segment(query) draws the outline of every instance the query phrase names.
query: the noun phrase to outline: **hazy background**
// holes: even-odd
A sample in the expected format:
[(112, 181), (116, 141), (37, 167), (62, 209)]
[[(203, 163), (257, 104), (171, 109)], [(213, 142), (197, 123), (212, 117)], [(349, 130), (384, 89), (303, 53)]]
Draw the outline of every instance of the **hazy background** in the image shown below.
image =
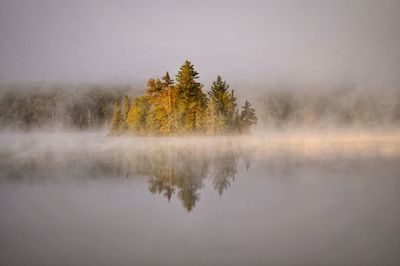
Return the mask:
[[(327, 265), (399, 265), (400, 209), (400, 1), (168, 1), (0, 0), (0, 265)], [(222, 75), (235, 91), (239, 107), (248, 98), (256, 109), (258, 124), (249, 136), (230, 136), (171, 138), (107, 136), (115, 102), (126, 94), (131, 98), (143, 94), (147, 79), (161, 76), (168, 69), (173, 76), (186, 58), (193, 62), (207, 91), (217, 75)]]
[(18, 81), (106, 82), (142, 82), (151, 77), (158, 77), (168, 69), (174, 74), (185, 59), (191, 60), (196, 66), (201, 75), (201, 81), (207, 85), (219, 74), (236, 86), (246, 85), (255, 87), (259, 85), (287, 83), (292, 84), (324, 83), (331, 84), (350, 84), (373, 88), (394, 87), (400, 85), (400, 1), (182, 1), (92, 1), (0, 0), (0, 83), (6, 83)]

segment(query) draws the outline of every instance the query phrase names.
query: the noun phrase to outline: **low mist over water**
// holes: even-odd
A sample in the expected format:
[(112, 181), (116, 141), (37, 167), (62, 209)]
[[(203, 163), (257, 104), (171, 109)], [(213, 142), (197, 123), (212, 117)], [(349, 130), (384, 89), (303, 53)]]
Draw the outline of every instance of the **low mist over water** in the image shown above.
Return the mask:
[(295, 132), (266, 132), (250, 136), (173, 138), (169, 137), (107, 137), (102, 133), (45, 133), (1, 133), (0, 138), (0, 230), (1, 262), (8, 265), (89, 265), (144, 265), (258, 265), (263, 264), (396, 265), (399, 261), (400, 185), (400, 136), (398, 131), (384, 132), (326, 132), (299, 131)]

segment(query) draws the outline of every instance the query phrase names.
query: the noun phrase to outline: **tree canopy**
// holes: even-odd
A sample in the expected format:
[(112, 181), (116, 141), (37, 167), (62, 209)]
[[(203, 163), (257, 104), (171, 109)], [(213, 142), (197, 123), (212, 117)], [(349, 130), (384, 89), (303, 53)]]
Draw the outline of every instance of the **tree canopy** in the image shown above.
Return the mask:
[(121, 103), (117, 100), (114, 107), (114, 113), (110, 133), (114, 135), (126, 133), (140, 135), (170, 135), (193, 134), (205, 134), (210, 135), (249, 132), (251, 126), (257, 123), (255, 111), (247, 100), (239, 113), (233, 90), (229, 90), (229, 85), (219, 75), (207, 94), (203, 92), (203, 85), (197, 81), (199, 75), (190, 61), (185, 61), (176, 75), (176, 81), (172, 80), (168, 72), (161, 78), (147, 80), (146, 94), (133, 99), (129, 105), (129, 98), (125, 95)]

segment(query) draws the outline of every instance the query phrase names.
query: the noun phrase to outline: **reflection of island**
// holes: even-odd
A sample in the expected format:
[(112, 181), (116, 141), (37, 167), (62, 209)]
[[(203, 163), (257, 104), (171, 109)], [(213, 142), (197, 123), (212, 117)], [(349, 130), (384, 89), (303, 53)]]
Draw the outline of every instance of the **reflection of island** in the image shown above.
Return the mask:
[(213, 188), (221, 195), (227, 190), (234, 181), (240, 159), (247, 170), (250, 165), (250, 149), (243, 149), (236, 145), (234, 141), (222, 141), (198, 139), (192, 139), (188, 142), (165, 139), (155, 139), (150, 142), (124, 142), (107, 146), (103, 149), (82, 149), (77, 146), (67, 149), (45, 149), (39, 153), (14, 153), (21, 154), (16, 160), (11, 151), (0, 151), (3, 158), (0, 162), (0, 182), (25, 182), (29, 184), (59, 183), (80, 182), (84, 183), (90, 180), (106, 180), (117, 182), (139, 176), (148, 177), (148, 188), (151, 193), (163, 195), (169, 202), (173, 196), (178, 198), (187, 211), (191, 211), (200, 198), (200, 189), (204, 187), (204, 182), (206, 178), (210, 180)]
[[(169, 201), (175, 192), (187, 211), (191, 211), (200, 197), (198, 190), (203, 187), (203, 179), (208, 177), (212, 178), (212, 183), (214, 187), (220, 195), (230, 186), (234, 179), (237, 169), (239, 155), (231, 151), (215, 152), (210, 153), (200, 149), (196, 150), (182, 150), (170, 152), (161, 150), (142, 155), (141, 165), (139, 167), (140, 174), (150, 177), (149, 182), (149, 191), (154, 194), (162, 194)], [(140, 161), (135, 159), (135, 162)]]

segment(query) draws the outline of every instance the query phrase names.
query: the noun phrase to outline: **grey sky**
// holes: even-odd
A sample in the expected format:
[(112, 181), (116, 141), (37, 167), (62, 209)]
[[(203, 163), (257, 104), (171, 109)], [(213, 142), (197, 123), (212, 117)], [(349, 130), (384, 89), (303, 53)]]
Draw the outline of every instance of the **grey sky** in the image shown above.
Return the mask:
[(163, 74), (167, 69), (174, 74), (184, 60), (189, 59), (195, 64), (203, 82), (210, 82), (218, 73), (231, 82), (261, 84), (283, 81), (306, 82), (350, 82), (368, 86), (400, 86), (400, 1), (305, 1), (110, 1), (0, 0), (0, 82), (39, 80), (60, 81), (140, 81)]

